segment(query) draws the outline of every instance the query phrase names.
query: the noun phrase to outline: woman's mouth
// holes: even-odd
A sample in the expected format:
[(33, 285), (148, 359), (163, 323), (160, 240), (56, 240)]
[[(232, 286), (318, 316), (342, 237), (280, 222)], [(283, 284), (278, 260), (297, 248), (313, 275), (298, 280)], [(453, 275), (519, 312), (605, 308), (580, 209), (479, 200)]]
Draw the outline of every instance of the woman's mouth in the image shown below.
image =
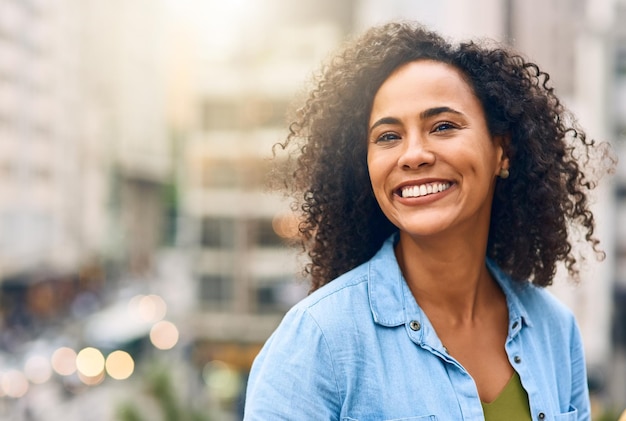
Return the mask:
[(447, 182), (433, 183), (428, 183), (420, 185), (408, 186), (402, 187), (399, 192), (401, 197), (405, 198), (420, 197), (436, 193), (442, 192), (451, 187), (451, 183)]

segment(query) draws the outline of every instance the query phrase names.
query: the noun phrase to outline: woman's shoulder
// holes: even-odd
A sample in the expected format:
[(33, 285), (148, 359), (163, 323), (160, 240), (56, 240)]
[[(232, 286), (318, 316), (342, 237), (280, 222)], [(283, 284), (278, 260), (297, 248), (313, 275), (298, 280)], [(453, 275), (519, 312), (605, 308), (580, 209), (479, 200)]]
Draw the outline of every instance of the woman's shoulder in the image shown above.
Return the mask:
[(308, 313), (314, 316), (323, 315), (338, 317), (341, 313), (342, 308), (349, 306), (355, 306), (360, 307), (364, 305), (369, 308), (368, 289), (368, 277), (367, 262), (344, 274), (313, 292), (291, 308), (287, 314), (297, 314)]
[(354, 326), (356, 321), (362, 322), (368, 319), (372, 319), (368, 296), (367, 277), (367, 271), (359, 267), (350, 271), (317, 290), (292, 307), (285, 315), (265, 345), (263, 354), (281, 355), (281, 359), (291, 358), (294, 354), (290, 351), (295, 343), (299, 344), (299, 359), (306, 358), (300, 354), (322, 355), (331, 355), (337, 343), (345, 343), (346, 335), (346, 326)]
[(535, 286), (534, 284), (529, 283), (520, 295), (520, 299), (523, 301), (529, 312), (539, 315), (544, 318), (554, 321), (558, 320), (564, 322), (571, 323), (574, 319), (573, 311), (557, 298), (549, 288)]
[(574, 322), (574, 315), (571, 309), (568, 307), (553, 294), (549, 288), (536, 286), (529, 281), (520, 281), (512, 279), (491, 262), (493, 272), (504, 291), (510, 304), (519, 308), (519, 311), (523, 313), (528, 320), (537, 322), (542, 321), (547, 321), (552, 324), (559, 323), (570, 325)]
[(525, 319), (539, 331), (543, 331), (547, 334), (559, 336), (558, 332), (565, 336), (561, 339), (571, 336), (578, 329), (576, 319), (573, 311), (560, 300), (551, 290), (544, 287), (539, 287), (529, 282), (517, 288), (517, 297), (521, 303), (525, 313)]

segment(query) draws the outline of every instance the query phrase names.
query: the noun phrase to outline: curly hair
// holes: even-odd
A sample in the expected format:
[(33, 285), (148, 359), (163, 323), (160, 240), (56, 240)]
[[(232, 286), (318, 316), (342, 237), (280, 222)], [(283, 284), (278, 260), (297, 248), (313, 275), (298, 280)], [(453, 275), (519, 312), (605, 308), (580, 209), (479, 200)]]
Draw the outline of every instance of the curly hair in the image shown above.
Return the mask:
[(371, 258), (389, 235), (398, 230), (383, 214), (373, 194), (367, 167), (367, 127), (373, 99), (382, 83), (399, 67), (412, 61), (428, 59), (448, 64), (460, 70), (482, 105), (490, 134), (508, 137), (505, 153), (511, 161), (510, 178), (497, 180), (493, 203), (487, 250), (487, 255), (514, 279), (542, 286), (551, 284), (558, 262), (563, 261), (571, 276), (578, 277), (577, 261), (569, 237), (569, 230), (576, 226), (583, 229), (585, 238), (599, 256), (598, 241), (594, 236), (594, 218), (589, 208), (587, 191), (595, 186), (581, 169), (591, 158), (594, 141), (588, 138), (548, 85), (549, 75), (521, 56), (501, 46), (486, 46), (471, 41), (453, 46), (437, 34), (412, 23), (390, 23), (370, 30), (349, 43), (323, 67), (314, 80), (314, 86), (290, 126), (286, 142), (277, 144), (283, 148), (295, 147), (295, 169), (290, 170), (288, 184), (296, 198), (294, 209), (301, 213), (299, 240), (311, 259), (305, 268), (314, 290)]

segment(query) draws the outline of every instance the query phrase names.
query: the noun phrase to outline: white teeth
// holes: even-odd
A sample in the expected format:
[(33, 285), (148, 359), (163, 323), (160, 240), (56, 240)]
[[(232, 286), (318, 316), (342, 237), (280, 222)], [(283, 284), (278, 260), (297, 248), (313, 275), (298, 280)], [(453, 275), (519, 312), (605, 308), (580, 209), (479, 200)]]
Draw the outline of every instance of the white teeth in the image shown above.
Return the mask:
[(427, 195), (444, 191), (450, 188), (450, 183), (433, 183), (425, 184), (418, 186), (408, 186), (401, 189), (401, 193), (402, 197), (419, 197)]

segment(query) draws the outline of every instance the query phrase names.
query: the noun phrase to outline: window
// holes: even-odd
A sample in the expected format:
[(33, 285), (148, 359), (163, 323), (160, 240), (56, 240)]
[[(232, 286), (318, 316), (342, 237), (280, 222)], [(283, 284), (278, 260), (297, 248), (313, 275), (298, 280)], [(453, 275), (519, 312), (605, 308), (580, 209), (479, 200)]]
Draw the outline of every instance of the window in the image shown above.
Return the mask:
[(219, 310), (227, 309), (231, 307), (233, 299), (233, 279), (231, 275), (215, 274), (205, 274), (200, 277), (200, 299), (203, 305), (207, 307)]
[(249, 225), (250, 242), (253, 246), (264, 247), (282, 247), (285, 245), (280, 236), (278, 236), (273, 227), (271, 219), (259, 219), (255, 220), (250, 220)]
[(202, 186), (206, 188), (212, 187), (215, 188), (232, 188), (240, 184), (241, 174), (237, 171), (238, 165), (234, 162), (222, 160), (204, 160), (202, 166)]
[(620, 46), (616, 51), (615, 56), (615, 75), (614, 86), (612, 90), (613, 99), (615, 130), (616, 128), (617, 139), (623, 142), (626, 141), (626, 57), (626, 48)]
[(288, 106), (286, 102), (276, 101), (253, 100), (247, 102), (243, 108), (243, 115), (246, 125), (253, 127), (287, 127), (287, 122), (286, 111)]
[(261, 158), (246, 157), (230, 160), (206, 159), (202, 161), (201, 176), (201, 184), (203, 188), (214, 188), (231, 189), (239, 187), (247, 190), (264, 189), (269, 185), (269, 179), (270, 175), (275, 168), (280, 165), (284, 165), (284, 162), (276, 162)]
[(202, 113), (202, 127), (204, 131), (221, 130), (236, 130), (240, 128), (240, 108), (237, 103), (233, 102), (213, 100), (208, 100), (203, 104)]
[(214, 248), (221, 248), (232, 249), (234, 246), (234, 237), (235, 223), (232, 218), (221, 218), (207, 217), (202, 219), (201, 236), (201, 243), (203, 247)]
[(267, 100), (256, 98), (239, 98), (234, 100), (207, 99), (202, 106), (202, 127), (204, 131), (227, 130), (239, 130), (253, 128), (282, 127), (287, 126), (286, 112), (288, 104), (287, 101)]

